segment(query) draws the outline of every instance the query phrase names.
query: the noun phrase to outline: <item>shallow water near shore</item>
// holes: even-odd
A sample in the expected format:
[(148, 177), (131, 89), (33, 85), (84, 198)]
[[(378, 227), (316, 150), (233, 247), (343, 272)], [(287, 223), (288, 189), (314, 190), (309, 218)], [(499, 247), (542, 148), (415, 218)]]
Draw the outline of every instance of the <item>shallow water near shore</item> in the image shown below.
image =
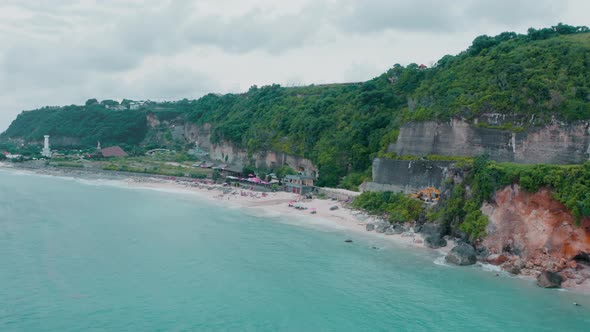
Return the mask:
[[(305, 226), (305, 220), (280, 215), (255, 213), (249, 209), (229, 209), (195, 195), (122, 187), (116, 181), (72, 180), (55, 177), (17, 174), (0, 169), (0, 331), (147, 331), (151, 330), (246, 331), (526, 331), (584, 331), (590, 323), (590, 297), (571, 292), (539, 289), (530, 281), (496, 274), (476, 267), (463, 268), (436, 264), (439, 254), (435, 251), (407, 248), (372, 236), (325, 227), (318, 222)], [(351, 244), (342, 242), (346, 237), (355, 240)]]

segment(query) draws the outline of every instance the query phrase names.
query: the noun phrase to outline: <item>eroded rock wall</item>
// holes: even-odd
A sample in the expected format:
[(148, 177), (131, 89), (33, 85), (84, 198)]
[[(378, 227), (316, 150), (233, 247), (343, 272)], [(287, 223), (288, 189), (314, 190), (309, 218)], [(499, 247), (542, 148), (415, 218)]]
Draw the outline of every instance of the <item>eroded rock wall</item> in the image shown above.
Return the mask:
[(401, 128), (397, 141), (389, 146), (389, 152), (394, 152), (399, 155), (406, 155), (423, 156), (431, 154), (449, 156), (475, 156), (487, 153), (494, 160), (507, 162), (526, 163), (543, 163), (566, 164), (581, 163), (588, 160), (590, 143), (590, 137), (587, 123), (567, 124), (554, 124), (538, 128), (517, 132), (506, 130), (484, 128), (460, 119), (454, 119), (448, 122), (436, 122), (432, 121), (408, 123)]
[(561, 271), (576, 264), (571, 262), (581, 255), (590, 253), (590, 219), (583, 219), (580, 226), (575, 225), (572, 216), (564, 205), (552, 198), (551, 193), (548, 189), (543, 189), (536, 193), (529, 193), (520, 189), (517, 184), (498, 191), (495, 196), (495, 203), (485, 203), (481, 211), (488, 217), (489, 221), (486, 231), (487, 235), (482, 244), (494, 254), (507, 254), (519, 256), (526, 262), (524, 268), (534, 271), (539, 270)]
[(225, 141), (217, 143), (211, 143), (211, 125), (207, 124), (200, 126), (191, 123), (187, 123), (183, 125), (184, 131), (184, 137), (187, 142), (196, 144), (203, 150), (209, 152), (209, 157), (213, 160), (229, 163), (241, 168), (246, 165), (254, 164), (257, 168), (271, 168), (284, 165), (287, 165), (294, 169), (298, 170), (302, 168), (304, 172), (310, 175), (317, 176), (318, 169), (311, 160), (304, 158), (274, 151), (264, 151), (249, 154), (247, 150), (236, 147), (232, 142)]
[(452, 162), (446, 161), (434, 161), (420, 160), (412, 161), (381, 158), (377, 158), (373, 160), (372, 169), (373, 181), (362, 185), (360, 190), (367, 191), (387, 191), (411, 193), (429, 187), (440, 188), (447, 174), (448, 168)]

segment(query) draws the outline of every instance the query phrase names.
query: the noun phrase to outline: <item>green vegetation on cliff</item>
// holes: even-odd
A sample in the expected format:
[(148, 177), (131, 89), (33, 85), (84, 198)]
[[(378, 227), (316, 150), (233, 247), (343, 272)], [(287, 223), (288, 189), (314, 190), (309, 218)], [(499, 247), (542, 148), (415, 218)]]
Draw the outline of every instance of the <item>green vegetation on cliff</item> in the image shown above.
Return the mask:
[(207, 95), (197, 100), (158, 103), (152, 102), (143, 103), (131, 110), (132, 101), (126, 100), (122, 102), (89, 100), (86, 105), (44, 109), (21, 113), (2, 137), (39, 142), (44, 134), (75, 139), (80, 145), (91, 146), (98, 140), (106, 143), (139, 144), (157, 135), (148, 135), (147, 114), (152, 111), (161, 121), (187, 121), (202, 125), (211, 124), (212, 141), (228, 141), (251, 152), (273, 150), (310, 158), (319, 168), (319, 185), (335, 186), (343, 182), (347, 188), (354, 188), (364, 179), (374, 157), (386, 151), (387, 146), (396, 139), (400, 125), (411, 120), (447, 119), (453, 116), (473, 118), (484, 113), (501, 113), (511, 115), (517, 122), (513, 128), (545, 123), (554, 117), (566, 121), (590, 119), (590, 34), (587, 27), (573, 27), (561, 24), (551, 28), (536, 30), (532, 29), (525, 35), (507, 32), (494, 37), (479, 36), (466, 51), (455, 56), (445, 55), (432, 69), (412, 64), (405, 67), (396, 65), (385, 73), (365, 83), (323, 85), (289, 88), (275, 85), (251, 88), (244, 94)]
[(387, 214), (389, 221), (393, 223), (398, 222), (404, 222), (418, 219), (423, 209), (423, 204), (420, 200), (408, 197), (408, 196), (401, 193), (383, 192), (365, 192), (356, 198), (352, 203), (352, 207), (365, 210), (372, 214)]
[(98, 106), (77, 106), (73, 105), (59, 108), (52, 108), (48, 107), (19, 114), (2, 136), (8, 138), (20, 138), (26, 141), (43, 141), (43, 135), (65, 138), (71, 141), (68, 145), (82, 146), (86, 147), (95, 146), (98, 140), (105, 144), (122, 144), (137, 145), (142, 141), (147, 131), (145, 112), (135, 110), (115, 111)]
[(413, 119), (436, 118), (446, 119), (452, 116), (475, 117), (483, 113), (498, 113), (515, 115), (528, 124), (541, 124), (550, 120), (553, 115), (565, 121), (590, 119), (590, 34), (587, 27), (572, 27), (561, 24), (551, 29), (532, 30), (526, 35), (519, 35), (515, 33), (503, 33), (495, 37), (481, 36), (476, 38), (468, 50), (456, 56), (445, 56), (424, 76), (428, 76), (410, 93), (416, 106), (406, 111), (406, 117)]

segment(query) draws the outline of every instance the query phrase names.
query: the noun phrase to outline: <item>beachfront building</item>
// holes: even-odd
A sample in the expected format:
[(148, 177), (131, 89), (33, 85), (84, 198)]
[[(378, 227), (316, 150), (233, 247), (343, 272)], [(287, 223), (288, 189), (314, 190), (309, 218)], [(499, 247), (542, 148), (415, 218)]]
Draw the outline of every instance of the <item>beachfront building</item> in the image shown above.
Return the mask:
[(285, 191), (304, 195), (312, 192), (314, 187), (314, 183), (315, 177), (299, 174), (295, 175), (286, 175), (283, 181), (285, 187)]

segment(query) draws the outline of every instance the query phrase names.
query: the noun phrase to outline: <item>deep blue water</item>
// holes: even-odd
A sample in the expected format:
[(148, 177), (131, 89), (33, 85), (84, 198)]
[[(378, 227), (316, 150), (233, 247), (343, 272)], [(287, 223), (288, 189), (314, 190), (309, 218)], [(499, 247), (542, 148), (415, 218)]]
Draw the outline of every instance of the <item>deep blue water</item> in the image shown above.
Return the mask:
[[(539, 289), (531, 281), (501, 276), (473, 267), (466, 268), (443, 266), (434, 263), (438, 253), (401, 247), (370, 237), (337, 230), (322, 230), (301, 220), (256, 216), (246, 210), (224, 208), (193, 195), (124, 188), (102, 182), (17, 174), (0, 170), (0, 331), (585, 331), (590, 325), (590, 297), (569, 292)], [(348, 236), (356, 240), (351, 245), (343, 242)], [(579, 308), (571, 304), (575, 301), (584, 305)]]

